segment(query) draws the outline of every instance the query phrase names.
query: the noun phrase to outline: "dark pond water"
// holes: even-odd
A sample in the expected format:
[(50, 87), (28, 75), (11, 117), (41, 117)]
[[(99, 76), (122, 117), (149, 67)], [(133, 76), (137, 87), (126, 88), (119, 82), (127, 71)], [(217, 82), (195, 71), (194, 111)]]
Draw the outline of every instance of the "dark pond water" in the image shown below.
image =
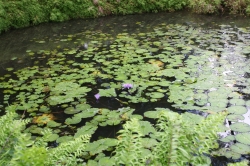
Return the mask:
[[(32, 117), (34, 122), (27, 127), (27, 131), (37, 135), (52, 118), (56, 123), (65, 124), (61, 129), (55, 129), (57, 135), (69, 137), (77, 132), (79, 128), (94, 120), (102, 117), (97, 114), (106, 115), (104, 110), (120, 110), (114, 116), (119, 117), (108, 123), (116, 124), (123, 123), (123, 116), (133, 114), (143, 115), (144, 111), (153, 110), (158, 107), (166, 108), (179, 113), (188, 112), (206, 116), (207, 114), (226, 110), (230, 113), (226, 120), (225, 124), (228, 128), (225, 133), (221, 133), (221, 148), (234, 149), (238, 147), (249, 148), (249, 142), (242, 141), (242, 134), (247, 138), (250, 130), (249, 111), (250, 101), (249, 77), (250, 69), (249, 63), (250, 47), (250, 20), (247, 18), (227, 16), (214, 16), (194, 15), (188, 12), (183, 12), (148, 14), (108, 17), (84, 20), (75, 20), (62, 23), (48, 23), (33, 27), (10, 31), (0, 36), (0, 77), (2, 82), (0, 94), (0, 104), (3, 108), (8, 104), (19, 103), (18, 111), (26, 117)], [(109, 138), (117, 137), (116, 132), (121, 129), (121, 125), (108, 125), (101, 120), (99, 125), (93, 132), (92, 142), (100, 137)], [(219, 157), (211, 158), (213, 165), (225, 165), (229, 162), (239, 161), (243, 159), (249, 159), (248, 150), (242, 151), (233, 151), (225, 152), (228, 157)], [(79, 113), (79, 109), (89, 109), (90, 115), (82, 114), (80, 119), (72, 114)], [(122, 88), (124, 84), (132, 84), (132, 89)], [(100, 100), (95, 98), (95, 94), (101, 94)]]

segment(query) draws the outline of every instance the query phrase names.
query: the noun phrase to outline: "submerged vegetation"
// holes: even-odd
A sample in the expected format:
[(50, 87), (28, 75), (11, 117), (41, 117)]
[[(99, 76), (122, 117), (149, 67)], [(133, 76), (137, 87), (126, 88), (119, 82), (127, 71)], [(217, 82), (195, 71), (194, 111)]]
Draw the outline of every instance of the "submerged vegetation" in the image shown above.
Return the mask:
[[(250, 104), (248, 98), (250, 93), (249, 84), (250, 63), (248, 57), (250, 53), (250, 28), (240, 28), (235, 26), (221, 25), (214, 29), (205, 29), (198, 25), (167, 24), (163, 23), (153, 27), (152, 31), (134, 33), (124, 32), (116, 35), (88, 29), (78, 33), (55, 36), (54, 38), (34, 39), (34, 44), (40, 46), (48, 44), (52, 45), (50, 50), (26, 50), (27, 61), (33, 62), (27, 67), (19, 67), (15, 65), (4, 69), (5, 74), (0, 77), (1, 82), (0, 86), (2, 98), (0, 104), (3, 115), (0, 119), (1, 130), (0, 137), (1, 154), (1, 165), (72, 165), (83, 164), (91, 166), (100, 165), (158, 165), (212, 165), (211, 157), (223, 156), (237, 165), (247, 165), (247, 160), (250, 150), (249, 133), (250, 129), (248, 108)], [(11, 63), (16, 63), (20, 59), (12, 58)], [(152, 105), (149, 109), (143, 106), (147, 104)], [(137, 22), (138, 26), (143, 26), (143, 22)], [(160, 105), (154, 106), (155, 102)]]
[(108, 0), (110, 1), (102, 0), (56, 0), (58, 1), (50, 0), (11, 0), (13, 1), (5, 0), (0, 1), (0, 33), (1, 33), (12, 28), (18, 28), (30, 26), (35, 25), (46, 22), (53, 21), (63, 21), (71, 19), (82, 18), (91, 18), (113, 14), (118, 15), (141, 13), (149, 12), (170, 11), (170, 12), (183, 9), (185, 8), (193, 12), (198, 13), (210, 14), (215, 13), (221, 13), (228, 12), (232, 14), (250, 15), (250, 0), (136, 0), (138, 1), (130, 0), (121, 1), (119, 0)]

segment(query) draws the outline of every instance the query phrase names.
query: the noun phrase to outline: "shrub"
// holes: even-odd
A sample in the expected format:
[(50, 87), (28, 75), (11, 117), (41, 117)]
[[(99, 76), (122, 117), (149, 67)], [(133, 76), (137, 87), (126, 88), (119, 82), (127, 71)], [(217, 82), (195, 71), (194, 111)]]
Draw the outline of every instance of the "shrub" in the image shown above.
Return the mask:
[(221, 3), (223, 2), (220, 0), (189, 0), (189, 4), (188, 6), (193, 12), (201, 14), (202, 13), (206, 14), (210, 14), (219, 12), (220, 9), (222, 9)]
[(247, 8), (250, 7), (250, 0), (225, 0), (225, 6), (229, 9), (231, 14), (245, 14), (247, 12), (248, 14)]

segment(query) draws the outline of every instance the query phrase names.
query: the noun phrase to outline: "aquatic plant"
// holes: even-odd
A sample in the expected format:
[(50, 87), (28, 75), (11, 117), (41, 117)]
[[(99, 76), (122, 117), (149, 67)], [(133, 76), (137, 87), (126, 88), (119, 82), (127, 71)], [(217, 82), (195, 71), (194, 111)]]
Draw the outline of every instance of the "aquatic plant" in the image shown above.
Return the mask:
[(122, 86), (124, 89), (128, 89), (133, 88), (133, 85), (129, 83), (126, 83), (122, 84)]
[[(205, 116), (209, 114), (215, 114), (227, 111), (229, 114), (226, 118), (226, 133), (220, 141), (224, 142), (229, 148), (222, 148), (217, 154), (230, 158), (237, 159), (248, 152), (249, 143), (247, 138), (250, 126), (245, 122), (248, 112), (249, 102), (244, 100), (243, 96), (250, 94), (248, 77), (242, 77), (250, 72), (247, 56), (250, 55), (249, 42), (249, 28), (240, 28), (222, 25), (218, 29), (206, 30), (202, 28), (176, 24), (167, 25), (163, 23), (146, 32), (141, 32), (137, 34), (120, 33), (115, 36), (97, 31), (87, 30), (78, 34), (64, 35), (50, 39), (51, 43), (57, 43), (53, 49), (49, 50), (27, 50), (27, 55), (36, 62), (34, 66), (26, 67), (17, 70), (7, 69), (5, 75), (1, 77), (0, 87), (3, 93), (3, 105), (12, 104), (17, 104), (16, 111), (24, 117), (32, 117), (37, 118), (41, 115), (54, 115), (55, 121), (50, 120), (45, 116), (45, 123), (33, 123), (24, 130), (36, 137), (42, 136), (43, 130), (49, 128), (54, 131), (47, 140), (57, 143), (63, 143), (86, 134), (95, 136), (93, 146), (98, 147), (98, 154), (88, 146), (88, 152), (83, 152), (86, 159), (93, 163), (91, 159), (105, 163), (109, 157), (102, 159), (103, 155), (110, 149), (107, 145), (111, 140), (104, 140), (96, 138), (96, 134), (104, 128), (118, 127), (132, 118), (137, 118), (143, 136), (142, 143), (144, 147), (146, 141), (150, 142), (143, 154), (148, 152), (152, 146), (155, 146), (161, 139), (151, 138), (149, 132), (154, 133), (155, 129), (149, 121), (145, 121), (144, 117), (158, 118), (152, 114), (156, 114), (160, 111), (148, 112), (143, 116), (133, 114), (138, 111), (129, 107), (137, 108), (139, 104), (143, 107), (149, 105), (153, 107), (158, 104), (173, 108), (177, 111), (182, 113), (181, 118), (177, 118), (178, 124), (183, 124), (178, 120), (183, 118), (194, 126), (203, 119), (199, 116), (188, 116), (185, 112), (191, 112)], [(48, 40), (41, 39), (33, 41), (40, 45), (46, 44)], [(87, 49), (78, 46), (83, 45), (89, 40)], [(39, 57), (43, 55), (43, 63), (39, 63)], [(11, 62), (17, 62), (16, 58)], [(111, 108), (115, 104), (116, 109)], [(62, 48), (57, 48), (57, 44)], [(101, 147), (101, 143), (106, 144)], [(91, 158), (89, 154), (94, 154)], [(147, 159), (149, 164), (151, 159)]]

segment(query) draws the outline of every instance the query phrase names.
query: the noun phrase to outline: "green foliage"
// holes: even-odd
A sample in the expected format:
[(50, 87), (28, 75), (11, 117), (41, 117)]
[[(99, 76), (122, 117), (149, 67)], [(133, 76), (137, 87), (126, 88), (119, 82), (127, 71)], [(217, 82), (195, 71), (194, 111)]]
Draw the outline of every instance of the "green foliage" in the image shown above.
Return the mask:
[[(216, 143), (217, 137), (217, 133), (219, 130), (218, 126), (222, 123), (225, 116), (223, 113), (213, 115), (209, 115), (206, 119), (201, 120), (193, 127), (191, 127), (189, 122), (185, 116), (166, 110), (162, 109), (161, 113), (157, 111), (159, 120), (156, 126), (157, 132), (152, 132), (152, 137), (157, 139), (157, 144), (152, 148), (151, 152), (142, 145), (142, 139), (146, 136), (142, 134), (142, 128), (140, 128), (140, 122), (136, 119), (132, 119), (125, 124), (123, 130), (119, 131), (120, 135), (118, 138), (118, 144), (115, 151), (115, 155), (113, 157), (117, 165), (121, 164), (130, 165), (141, 165), (146, 162), (149, 165), (180, 165), (180, 166), (189, 164), (196, 165), (209, 165), (211, 161), (208, 157), (204, 156), (204, 153), (209, 154), (212, 149), (218, 148), (218, 144)], [(193, 116), (191, 114), (189, 117)]]
[(82, 155), (87, 143), (89, 142), (90, 136), (86, 135), (82, 135), (74, 139), (74, 140), (62, 143), (56, 148), (46, 148), (47, 144), (47, 140), (51, 137), (52, 133), (51, 129), (47, 129), (42, 132), (43, 136), (36, 139), (37, 140), (32, 140), (30, 135), (26, 133), (22, 133), (23, 128), (27, 124), (29, 120), (16, 120), (17, 115), (15, 111), (16, 106), (13, 105), (6, 108), (6, 114), (0, 118), (0, 125), (1, 129), (0, 134), (0, 148), (1, 146), (0, 155), (0, 165), (21, 166), (45, 165), (49, 166), (60, 165), (76, 165), (78, 161), (82, 161), (77, 158)]
[[(167, 109), (161, 108), (157, 108), (156, 114), (158, 119), (155, 129), (149, 122), (141, 121), (136, 118), (132, 118), (123, 125), (123, 129), (119, 131), (118, 140), (107, 138), (89, 143), (90, 135), (80, 135), (71, 141), (61, 143), (58, 147), (52, 148), (47, 148), (47, 140), (53, 135), (51, 129), (45, 129), (42, 133), (43, 136), (32, 140), (30, 136), (26, 133), (22, 133), (22, 129), (29, 120), (16, 120), (17, 115), (14, 111), (17, 106), (9, 106), (6, 110), (6, 114), (0, 118), (0, 125), (1, 129), (0, 136), (0, 144), (1, 148), (0, 155), (0, 165), (21, 166), (41, 165), (52, 166), (56, 165), (73, 166), (84, 162), (83, 156), (87, 154), (87, 152), (91, 155), (100, 154), (99, 158), (95, 161), (89, 160), (88, 164), (101, 165), (150, 165), (155, 166), (180, 165), (180, 166), (189, 164), (194, 165), (210, 165), (210, 159), (203, 154), (210, 154), (211, 150), (218, 148), (217, 138), (218, 126), (223, 122), (225, 115), (223, 112), (221, 113), (210, 115), (206, 118), (200, 117), (197, 115), (189, 113), (181, 114), (175, 113)], [(107, 150), (111, 147), (115, 147), (114, 156), (110, 157), (106, 157), (101, 151)], [(248, 161), (243, 161), (239, 163), (231, 163), (228, 165), (247, 165)], [(190, 119), (197, 119), (195, 120), (190, 123)]]
[(65, 0), (16, 0), (10, 1), (4, 0), (0, 2), (0, 33), (14, 27), (14, 28), (18, 28), (23, 27), (34, 25), (45, 22), (52, 21), (63, 21), (76, 18), (85, 18), (101, 16), (105, 15), (116, 14), (120, 15), (149, 12), (168, 11), (173, 11), (182, 9), (188, 7), (196, 13), (201, 13), (208, 14), (222, 12), (226, 10), (223, 8), (229, 9), (231, 14), (246, 14), (250, 15), (250, 0), (181, 0), (111, 0)]
[(120, 14), (129, 14), (138, 13), (149, 12), (168, 11), (172, 11), (181, 9), (186, 6), (187, 2), (187, 0), (145, 0), (129, 0), (121, 1), (113, 0), (112, 2), (116, 7), (114, 11), (113, 9), (113, 13)]
[(142, 139), (143, 135), (141, 131), (140, 130), (140, 125), (137, 119), (130, 119), (132, 120), (125, 122), (127, 123), (123, 125), (124, 129), (119, 131), (120, 134), (118, 138), (118, 143), (116, 147), (114, 159), (116, 161), (116, 165), (124, 164), (125, 165), (139, 165), (146, 162), (147, 156), (143, 156), (143, 150), (144, 148), (142, 144)]
[(83, 162), (77, 157), (80, 157), (83, 153), (86, 147), (86, 145), (89, 141), (90, 137), (89, 135), (82, 135), (79, 137), (74, 139), (74, 140), (62, 143), (58, 146), (59, 147), (49, 149), (48, 152), (49, 157), (48, 158), (46, 161), (46, 165), (65, 165), (69, 166), (73, 165), (77, 165), (77, 162)]
[(189, 8), (190, 8), (196, 13), (202, 13), (206, 14), (209, 13), (209, 14), (213, 13), (217, 13), (222, 7), (221, 8), (222, 1), (220, 0), (189, 0), (189, 6), (188, 4)]
[(63, 21), (75, 18), (85, 18), (94, 17), (112, 14), (130, 14), (148, 12), (155, 12), (164, 10), (171, 11), (177, 10), (181, 9), (187, 5), (187, 0), (135, 0), (124, 0), (126, 1), (112, 0), (108, 1), (104, 0), (98, 0), (94, 2), (90, 0), (30, 0), (16, 0), (10, 1), (4, 0), (0, 2), (0, 33), (9, 29), (13, 27), (18, 28), (34, 25), (45, 22), (52, 21)]
[[(20, 134), (20, 132), (23, 128), (25, 124), (27, 124), (29, 120), (15, 120), (15, 119), (17, 116), (15, 112), (15, 106), (10, 106), (6, 108), (6, 115), (2, 116), (0, 119), (0, 129), (1, 127), (0, 136), (0, 165), (7, 165), (8, 162), (16, 155), (15, 150), (16, 149), (17, 151), (17, 145), (24, 146), (30, 144), (29, 140), (26, 139), (26, 135), (24, 134)], [(21, 142), (20, 144), (18, 143)]]
[(250, 1), (248, 0), (225, 0), (225, 6), (229, 9), (231, 14), (245, 14), (246, 11), (249, 15), (249, 13), (247, 9), (249, 6), (250, 8)]

